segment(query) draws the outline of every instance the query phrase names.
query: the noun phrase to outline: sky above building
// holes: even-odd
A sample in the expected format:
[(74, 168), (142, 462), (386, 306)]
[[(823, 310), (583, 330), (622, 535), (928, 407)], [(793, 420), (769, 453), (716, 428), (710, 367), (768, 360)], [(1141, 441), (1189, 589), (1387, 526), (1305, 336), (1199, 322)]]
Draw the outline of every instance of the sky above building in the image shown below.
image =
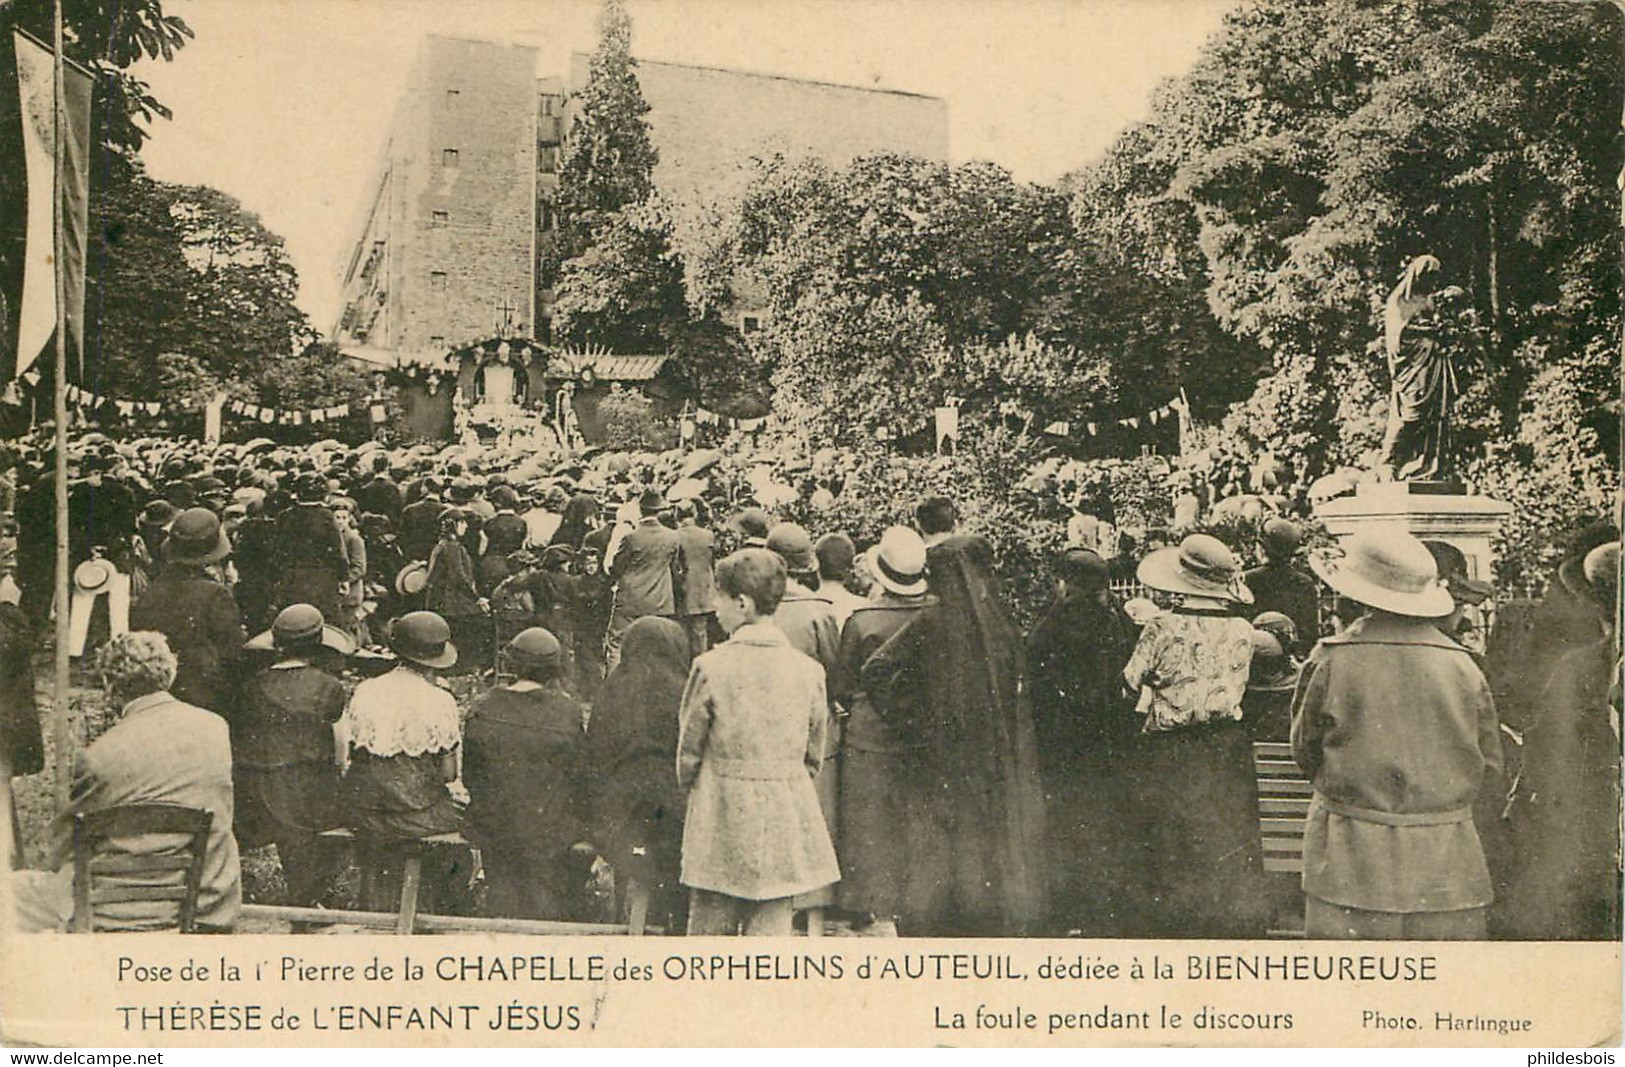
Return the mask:
[[(284, 238), (301, 280), (300, 303), (320, 327), (332, 322), (359, 201), (371, 188), (389, 122), (424, 34), (437, 33), (527, 44), (539, 49), (538, 74), (565, 73), (569, 53), (594, 47), (597, 0), (165, 0), (166, 11), (184, 17), (198, 35), (171, 63), (145, 63), (138, 69), (175, 117), (156, 124), (143, 156), (152, 175), (163, 180), (210, 185), (234, 195)], [(636, 55), (655, 60), (715, 66), (942, 96), (948, 103), (951, 161), (992, 160), (1024, 180), (1049, 182), (1097, 157), (1121, 129), (1146, 114), (1153, 87), (1188, 68), (1235, 0), (629, 0)]]

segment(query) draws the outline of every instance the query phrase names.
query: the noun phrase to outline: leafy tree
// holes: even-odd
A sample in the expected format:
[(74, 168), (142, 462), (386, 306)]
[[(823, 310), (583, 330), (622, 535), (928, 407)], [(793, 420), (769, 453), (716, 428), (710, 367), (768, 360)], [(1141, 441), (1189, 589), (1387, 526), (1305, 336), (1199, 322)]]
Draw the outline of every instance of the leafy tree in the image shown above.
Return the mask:
[[(139, 150), (155, 117), (171, 118), (171, 111), (153, 96), (147, 83), (131, 73), (129, 68), (142, 58), (170, 60), (195, 34), (181, 17), (164, 13), (162, 0), (63, 0), (64, 54), (97, 73), (92, 115), (97, 124), (93, 135), (97, 145), (126, 152)], [(0, 35), (9, 39), (13, 28), (23, 28), (49, 44), (53, 38), (53, 0), (13, 0), (0, 6)]]
[(205, 186), (165, 185), (163, 191), (180, 232), (181, 247), (191, 273), (186, 291), (188, 348), (221, 376), (251, 377), (266, 359), (291, 356), (315, 339), (314, 331), (297, 303), (298, 273), (287, 256), (283, 239), (265, 227), (257, 215), (246, 210), (234, 197)]
[(542, 284), (550, 286), (559, 278), (565, 262), (592, 246), (598, 230), (617, 211), (646, 202), (653, 190), (652, 173), (658, 159), (645, 117), (650, 108), (642, 96), (636, 76), (636, 61), (631, 52), (631, 22), (622, 0), (603, 0), (598, 23), (599, 41), (589, 61), (588, 80), (578, 96), (576, 111), (561, 154), (556, 202), (559, 226), (545, 234), (537, 255)]
[(601, 344), (623, 352), (661, 351), (674, 331), (687, 320), (682, 264), (670, 247), (669, 229), (656, 204), (646, 202), (603, 216), (592, 244), (580, 254), (566, 261), (554, 286), (552, 321), (554, 337), (565, 342)]
[(335, 344), (317, 340), (295, 355), (264, 361), (247, 383), (258, 402), (281, 408), (301, 410), (330, 406), (368, 396), (371, 391), (370, 373), (358, 364), (344, 357)]

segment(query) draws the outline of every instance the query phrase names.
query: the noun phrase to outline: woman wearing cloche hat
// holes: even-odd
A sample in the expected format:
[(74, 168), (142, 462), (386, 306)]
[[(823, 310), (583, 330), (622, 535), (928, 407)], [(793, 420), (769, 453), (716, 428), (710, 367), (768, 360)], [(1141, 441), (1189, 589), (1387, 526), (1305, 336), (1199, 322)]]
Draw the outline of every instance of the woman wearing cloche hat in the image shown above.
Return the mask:
[(274, 842), (287, 887), (287, 904), (311, 907), (319, 902), (333, 873), (333, 857), (323, 849), (319, 834), (337, 824), (336, 798), (339, 780), (333, 727), (343, 713), (345, 698), (342, 684), (320, 666), (323, 649), (344, 655), (356, 650), (348, 635), (325, 623), (320, 611), (311, 604), (294, 604), (278, 613), (270, 630), (248, 641), (246, 650), (274, 650), (277, 659), (250, 680), (242, 694), (232, 730), (232, 750), (237, 801), (234, 830), (244, 848)]
[(1137, 749), (1130, 761), (1137, 763), (1135, 809), (1131, 816), (1143, 847), (1142, 936), (1254, 937), (1263, 935), (1262, 872), (1249, 738), (1241, 720), (1252, 649), (1252, 627), (1235, 609), (1252, 602), (1235, 555), (1211, 535), (1195, 534), (1145, 557), (1137, 571), (1142, 584), (1176, 597), (1174, 609), (1148, 620), (1122, 675), (1131, 688), (1141, 690), (1145, 716)]
[(1502, 758), (1496, 714), (1488, 685), (1468, 651), (1442, 634), (1435, 623), (1454, 610), (1451, 595), (1439, 582), (1434, 558), (1420, 541), (1399, 526), (1365, 530), (1310, 558), (1312, 568), (1331, 588), (1367, 611), (1340, 634), (1320, 641), (1303, 668), (1293, 707), (1292, 744), (1294, 759), (1315, 784), (1305, 833), (1304, 874), (1307, 932), (1311, 938), (1406, 939), (1483, 939), (1492, 888), (1472, 809), (1486, 784), (1498, 776)]
[[(360, 839), (377, 842), (399, 841), (460, 830), (463, 821), (461, 807), (447, 786), (458, 778), (462, 725), (453, 695), (436, 683), (437, 672), (456, 664), (459, 655), (446, 620), (430, 611), (415, 611), (397, 618), (388, 630), (389, 646), (400, 662), (393, 671), (357, 684), (339, 725), (348, 765), (345, 777), (344, 818)], [(391, 894), (398, 896), (399, 871), (382, 863), (371, 880), (374, 896), (368, 905), (392, 908)], [(446, 903), (454, 871), (441, 869), (433, 880), (426, 865), (423, 889), (439, 899), (423, 901), (425, 911)]]
[(558, 638), (544, 627), (530, 627), (513, 636), (504, 649), (504, 663), (516, 674), (513, 681), (495, 687), (478, 697), (470, 708), (466, 728), (464, 780), (470, 794), (469, 835), (480, 845), (487, 878), (487, 911), (496, 916), (558, 920), (578, 918), (580, 888), (587, 883), (588, 865), (571, 848), (586, 837), (583, 807), (583, 709), (562, 688), (566, 654)]

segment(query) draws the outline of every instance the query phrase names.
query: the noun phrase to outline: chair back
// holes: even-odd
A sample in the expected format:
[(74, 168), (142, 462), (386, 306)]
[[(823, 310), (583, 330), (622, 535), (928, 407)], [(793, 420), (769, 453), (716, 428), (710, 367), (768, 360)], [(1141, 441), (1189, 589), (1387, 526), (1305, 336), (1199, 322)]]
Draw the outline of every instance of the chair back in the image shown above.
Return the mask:
[[(169, 804), (134, 804), (75, 814), (73, 828), (74, 896), (73, 933), (93, 932), (96, 908), (101, 905), (140, 902), (176, 902), (177, 910), (176, 928), (183, 933), (193, 933), (204, 859), (213, 816), (211, 811)], [(185, 838), (183, 849), (140, 854), (118, 853), (98, 856), (99, 848), (109, 840), (144, 835), (171, 835)]]

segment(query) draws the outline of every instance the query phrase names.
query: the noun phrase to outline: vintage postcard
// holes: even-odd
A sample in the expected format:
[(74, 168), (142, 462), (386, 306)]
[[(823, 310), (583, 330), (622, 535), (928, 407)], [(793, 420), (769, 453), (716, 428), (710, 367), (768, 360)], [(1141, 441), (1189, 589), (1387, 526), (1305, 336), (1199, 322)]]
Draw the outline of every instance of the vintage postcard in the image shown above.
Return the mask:
[(0, 0), (0, 805), (0, 1042), (67, 1047), (758, 1045), (1578, 1047), (1619, 1044), (1621, 1003), (1620, 258), (1624, 13), (1614, 2), (1323, 3), (1289, 0)]

